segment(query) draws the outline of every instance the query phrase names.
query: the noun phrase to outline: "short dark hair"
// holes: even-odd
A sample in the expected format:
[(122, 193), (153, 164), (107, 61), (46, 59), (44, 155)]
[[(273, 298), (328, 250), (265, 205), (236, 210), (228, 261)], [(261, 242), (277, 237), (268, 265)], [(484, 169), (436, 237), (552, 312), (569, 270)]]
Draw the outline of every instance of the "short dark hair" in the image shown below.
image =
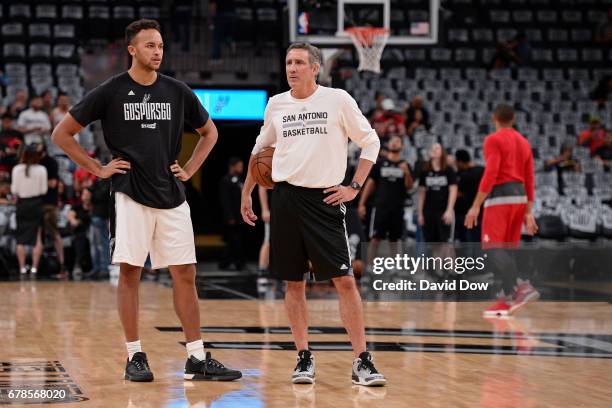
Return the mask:
[(513, 107), (507, 104), (499, 104), (494, 111), (494, 115), (498, 122), (502, 124), (510, 124), (514, 120), (515, 114)]
[(308, 51), (309, 57), (309, 61), (312, 65), (316, 63), (322, 65), (322, 55), (320, 49), (306, 42), (298, 42), (296, 43), (292, 43), (287, 49), (286, 54), (288, 54), (291, 50), (296, 49), (303, 49)]
[(471, 161), (471, 157), (469, 152), (468, 151), (463, 149), (460, 149), (456, 151), (455, 156), (457, 162), (468, 163)]
[(242, 159), (236, 156), (231, 156), (228, 161), (228, 165), (229, 167), (233, 167), (235, 165), (240, 162), (242, 162)]
[(15, 120), (14, 119), (16, 118), (9, 112), (11, 111), (7, 111), (3, 113), (1, 118), (2, 120), (7, 119)]
[(156, 20), (148, 19), (141, 19), (131, 23), (126, 27), (125, 32), (125, 41), (127, 45), (131, 44), (131, 43), (134, 38), (140, 31), (150, 29), (154, 29), (161, 33), (161, 29), (160, 25)]

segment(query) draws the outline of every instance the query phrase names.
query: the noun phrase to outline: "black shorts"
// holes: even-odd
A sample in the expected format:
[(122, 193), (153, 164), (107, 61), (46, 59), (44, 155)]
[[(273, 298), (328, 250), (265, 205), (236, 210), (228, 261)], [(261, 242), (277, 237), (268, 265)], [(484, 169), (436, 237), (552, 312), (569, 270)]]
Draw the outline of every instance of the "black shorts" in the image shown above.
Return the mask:
[(403, 205), (399, 207), (373, 207), (370, 223), (370, 238), (383, 239), (387, 238), (391, 241), (397, 241), (402, 238), (404, 230), (404, 210)]
[(425, 242), (449, 242), (451, 236), (453, 232), (453, 224), (448, 225), (444, 223), (442, 216), (445, 211), (425, 211), (423, 215), (425, 224), (423, 226), (423, 235)]
[(323, 200), (326, 196), (321, 189), (314, 189), (295, 186), (284, 182), (276, 183), (272, 194), (270, 244), (270, 272), (273, 277), (290, 281), (303, 281), (309, 270), (308, 261), (312, 262), (312, 270), (315, 280), (319, 281), (352, 274), (351, 263), (345, 221), (346, 208), (343, 204), (338, 206), (326, 204)]

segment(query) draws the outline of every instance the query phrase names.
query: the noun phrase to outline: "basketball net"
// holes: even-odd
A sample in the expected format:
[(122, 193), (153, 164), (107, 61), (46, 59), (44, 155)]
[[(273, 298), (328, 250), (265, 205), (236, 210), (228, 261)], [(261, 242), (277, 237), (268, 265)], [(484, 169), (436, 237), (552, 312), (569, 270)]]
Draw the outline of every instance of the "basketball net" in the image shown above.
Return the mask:
[(361, 71), (367, 70), (376, 73), (380, 73), (380, 62), (383, 51), (389, 36), (388, 30), (383, 28), (367, 27), (352, 27), (345, 30), (350, 36), (358, 52), (359, 58), (359, 63), (358, 70)]

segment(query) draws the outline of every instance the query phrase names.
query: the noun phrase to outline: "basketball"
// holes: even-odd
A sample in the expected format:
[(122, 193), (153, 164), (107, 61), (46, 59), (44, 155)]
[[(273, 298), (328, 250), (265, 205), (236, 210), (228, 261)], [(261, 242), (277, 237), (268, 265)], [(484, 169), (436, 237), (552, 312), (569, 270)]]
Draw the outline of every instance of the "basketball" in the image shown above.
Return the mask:
[(250, 166), (251, 166), (250, 170), (254, 177), (257, 184), (265, 188), (269, 189), (273, 188), (274, 184), (272, 177), (272, 162), (275, 149), (273, 148), (265, 148), (254, 156)]

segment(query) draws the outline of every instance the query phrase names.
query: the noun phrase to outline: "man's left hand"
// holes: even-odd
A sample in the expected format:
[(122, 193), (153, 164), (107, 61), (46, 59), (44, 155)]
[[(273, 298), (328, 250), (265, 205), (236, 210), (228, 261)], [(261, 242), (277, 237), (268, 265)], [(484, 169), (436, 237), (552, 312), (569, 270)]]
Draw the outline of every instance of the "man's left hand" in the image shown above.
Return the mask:
[(332, 193), (325, 198), (324, 202), (335, 206), (352, 200), (357, 196), (358, 192), (359, 191), (347, 186), (336, 186), (325, 189), (324, 192), (325, 194)]
[(178, 161), (175, 161), (170, 167), (170, 168), (173, 173), (175, 177), (182, 181), (187, 181), (190, 177), (190, 176), (178, 163)]

